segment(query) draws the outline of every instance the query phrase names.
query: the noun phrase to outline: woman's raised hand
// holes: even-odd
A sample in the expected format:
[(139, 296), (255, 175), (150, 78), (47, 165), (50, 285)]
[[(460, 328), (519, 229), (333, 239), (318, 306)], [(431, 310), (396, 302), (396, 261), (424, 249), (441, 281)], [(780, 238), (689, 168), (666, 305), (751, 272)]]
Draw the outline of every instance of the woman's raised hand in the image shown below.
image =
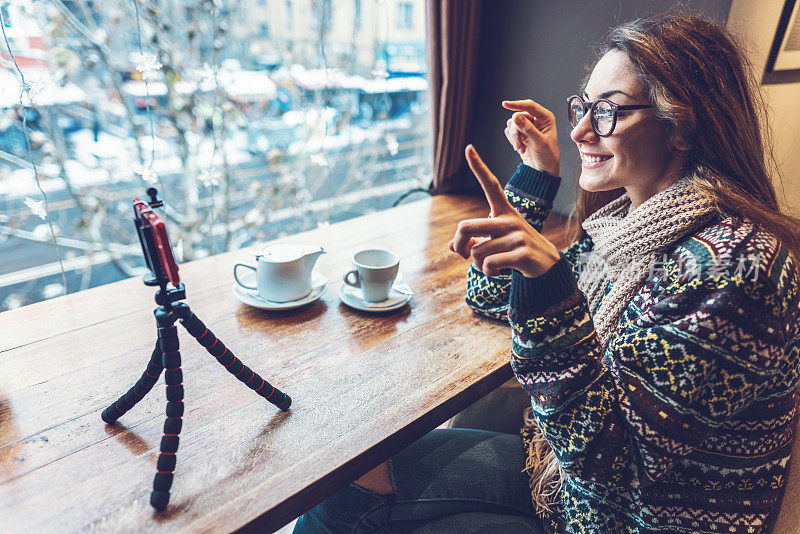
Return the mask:
[(454, 237), (449, 244), (450, 250), (459, 254), (466, 259), (472, 258), (474, 266), (488, 276), (495, 276), (504, 268), (514, 268), (527, 277), (532, 278), (545, 273), (561, 258), (557, 247), (538, 232), (520, 215), (507, 199), (500, 183), (482, 160), (472, 145), (468, 145), (465, 152), (466, 158), (470, 168), (480, 183), (491, 209), (491, 218), (462, 220), (459, 224)]
[(560, 159), (555, 118), (554, 114), (531, 99), (526, 100), (502, 101), (503, 108), (516, 111), (507, 122), (505, 134), (511, 144), (519, 154), (524, 164), (558, 177), (560, 173)]

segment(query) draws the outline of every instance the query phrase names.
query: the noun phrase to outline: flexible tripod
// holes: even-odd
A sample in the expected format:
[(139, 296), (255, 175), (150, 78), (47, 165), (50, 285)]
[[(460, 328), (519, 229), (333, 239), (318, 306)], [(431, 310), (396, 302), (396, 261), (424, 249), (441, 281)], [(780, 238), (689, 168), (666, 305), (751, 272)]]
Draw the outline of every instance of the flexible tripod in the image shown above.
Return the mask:
[(158, 380), (162, 371), (166, 370), (165, 375), (167, 404), (166, 417), (150, 502), (156, 510), (163, 511), (169, 503), (184, 408), (184, 395), (178, 334), (175, 324), (177, 319), (191, 335), (234, 376), (250, 388), (283, 411), (287, 411), (292, 402), (290, 397), (271, 385), (232, 354), (230, 350), (192, 313), (188, 305), (180, 301), (185, 299), (185, 290), (183, 282), (173, 289), (168, 289), (165, 280), (150, 276), (145, 278), (145, 285), (160, 286), (155, 298), (158, 307), (154, 311), (158, 327), (158, 339), (145, 372), (130, 390), (102, 412), (101, 418), (108, 424), (113, 424), (147, 394)]

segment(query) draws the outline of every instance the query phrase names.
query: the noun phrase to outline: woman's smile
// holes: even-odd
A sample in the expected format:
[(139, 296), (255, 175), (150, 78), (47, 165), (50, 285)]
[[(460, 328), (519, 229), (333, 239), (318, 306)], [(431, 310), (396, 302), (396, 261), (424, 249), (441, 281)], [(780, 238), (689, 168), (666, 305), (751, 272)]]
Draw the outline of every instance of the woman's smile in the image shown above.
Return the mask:
[(600, 167), (604, 165), (610, 161), (613, 157), (612, 155), (598, 154), (585, 152), (581, 152), (581, 156), (582, 164), (583, 168), (588, 169), (592, 169)]

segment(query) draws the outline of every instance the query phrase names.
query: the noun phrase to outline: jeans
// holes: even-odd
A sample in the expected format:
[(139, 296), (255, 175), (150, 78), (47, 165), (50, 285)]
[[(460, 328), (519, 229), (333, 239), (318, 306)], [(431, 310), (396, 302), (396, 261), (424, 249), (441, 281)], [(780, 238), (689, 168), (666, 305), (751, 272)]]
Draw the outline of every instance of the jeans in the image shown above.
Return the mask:
[(388, 460), (393, 495), (381, 495), (354, 484), (350, 484), (299, 518), (293, 534), (396, 533), (404, 534), (441, 533), (542, 533), (542, 526), (533, 511), (527, 477), (522, 471), (525, 461), (521, 438), (516, 435), (469, 429), (436, 429)]

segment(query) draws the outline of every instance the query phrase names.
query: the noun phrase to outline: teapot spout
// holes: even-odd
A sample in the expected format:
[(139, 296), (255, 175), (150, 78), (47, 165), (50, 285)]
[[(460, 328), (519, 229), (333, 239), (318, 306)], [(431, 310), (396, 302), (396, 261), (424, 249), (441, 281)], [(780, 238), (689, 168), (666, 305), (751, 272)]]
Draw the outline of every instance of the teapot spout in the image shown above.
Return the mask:
[(304, 256), (308, 263), (309, 269), (313, 269), (316, 262), (321, 255), (325, 253), (324, 249), (320, 246), (313, 246), (307, 248)]

